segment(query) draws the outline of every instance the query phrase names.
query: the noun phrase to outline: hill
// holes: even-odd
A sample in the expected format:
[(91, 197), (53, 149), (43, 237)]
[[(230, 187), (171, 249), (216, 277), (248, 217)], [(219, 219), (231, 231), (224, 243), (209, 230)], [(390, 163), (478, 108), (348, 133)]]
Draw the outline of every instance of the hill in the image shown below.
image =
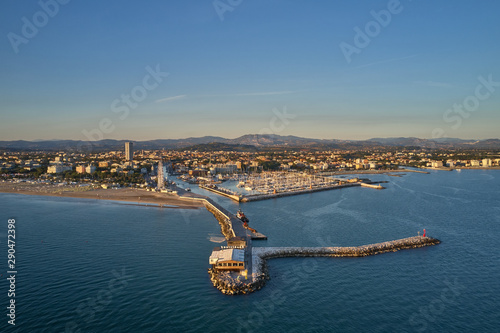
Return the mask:
[[(500, 139), (476, 140), (467, 140), (450, 138), (432, 139), (423, 139), (412, 137), (384, 138), (374, 138), (367, 140), (346, 140), (305, 138), (292, 136), (247, 134), (234, 139), (229, 139), (215, 136), (193, 137), (182, 139), (162, 139), (142, 141), (134, 141), (135, 149), (175, 149), (208, 150), (208, 149), (253, 151), (257, 149), (288, 149), (292, 150), (299, 149), (321, 150), (330, 149), (365, 149), (379, 147), (407, 147), (437, 149), (500, 149)], [(97, 141), (64, 140), (30, 141), (21, 140), (13, 141), (0, 141), (0, 150), (51, 151), (100, 151), (123, 150), (124, 144), (127, 140), (115, 140), (109, 139)]]

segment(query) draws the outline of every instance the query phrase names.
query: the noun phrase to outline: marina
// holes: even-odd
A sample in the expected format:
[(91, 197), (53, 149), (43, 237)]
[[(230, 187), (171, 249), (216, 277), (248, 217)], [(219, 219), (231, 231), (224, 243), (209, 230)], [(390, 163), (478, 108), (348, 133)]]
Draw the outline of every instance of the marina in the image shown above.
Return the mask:
[(299, 173), (279, 172), (263, 172), (259, 174), (245, 175), (238, 177), (238, 188), (244, 188), (245, 193), (238, 193), (223, 187), (219, 185), (209, 184), (198, 186), (201, 188), (231, 199), (237, 202), (246, 202), (270, 199), (293, 195), (358, 186), (366, 187), (376, 189), (385, 189), (379, 184), (383, 182), (374, 182), (365, 178), (353, 178), (349, 179), (343, 178), (336, 178)]

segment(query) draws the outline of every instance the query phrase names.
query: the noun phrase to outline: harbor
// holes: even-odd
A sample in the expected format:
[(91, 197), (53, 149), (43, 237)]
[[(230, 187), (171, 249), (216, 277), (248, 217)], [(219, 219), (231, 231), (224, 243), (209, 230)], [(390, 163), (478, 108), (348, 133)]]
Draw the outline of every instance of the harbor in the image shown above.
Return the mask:
[[(214, 247), (210, 256), (208, 273), (213, 286), (226, 295), (237, 295), (251, 293), (261, 289), (270, 278), (267, 260), (278, 258), (293, 257), (363, 257), (409, 249), (436, 245), (441, 242), (437, 239), (426, 236), (425, 229), (423, 235), (414, 236), (390, 241), (359, 246), (333, 247), (254, 247), (251, 242), (261, 240), (266, 240), (268, 237), (249, 226), (250, 221), (241, 210), (234, 214), (230, 212), (212, 199), (206, 196), (187, 191), (175, 185), (171, 185), (176, 191), (178, 196), (185, 200), (193, 200), (202, 202), (205, 207), (218, 221), (223, 235), (226, 240), (226, 245)], [(378, 189), (384, 189), (378, 182), (372, 182), (367, 179), (352, 178), (354, 179), (335, 179), (326, 183), (318, 184), (313, 188), (305, 189), (299, 188), (298, 190), (280, 193), (262, 194), (255, 194), (254, 197), (262, 197), (259, 200), (287, 195), (292, 195), (345, 187), (357, 186)], [(201, 188), (234, 200), (240, 202), (248, 198), (226, 189), (213, 185), (200, 185)]]
[(226, 239), (227, 245), (214, 248), (209, 259), (209, 264), (213, 266), (207, 270), (212, 284), (221, 292), (228, 295), (235, 295), (252, 293), (262, 288), (270, 278), (267, 263), (269, 259), (288, 257), (362, 257), (403, 250), (435, 245), (440, 244), (439, 240), (426, 236), (425, 234), (407, 238), (353, 247), (252, 247), (252, 240), (266, 240), (266, 236), (247, 226), (249, 220), (240, 210), (238, 214), (239, 218), (225, 209), (208, 197), (196, 195), (198, 200), (203, 200), (206, 209), (213, 214), (220, 224), (222, 233)]

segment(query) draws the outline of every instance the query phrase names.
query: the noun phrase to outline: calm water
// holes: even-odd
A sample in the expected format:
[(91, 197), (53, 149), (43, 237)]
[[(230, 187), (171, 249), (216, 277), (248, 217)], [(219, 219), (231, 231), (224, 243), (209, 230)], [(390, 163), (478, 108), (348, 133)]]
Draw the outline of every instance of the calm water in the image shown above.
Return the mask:
[[(221, 234), (215, 218), (204, 209), (181, 210), (131, 206), (110, 202), (0, 194), (1, 219), (0, 236), (3, 259), (1, 267), (0, 300), (3, 310), (0, 332), (235, 332), (252, 330), (266, 332), (497, 332), (500, 325), (500, 249), (500, 171), (479, 171), (435, 172), (429, 174), (408, 174), (400, 178), (374, 174), (369, 178), (390, 181), (383, 191), (364, 188), (343, 189), (250, 203), (241, 205), (254, 227), (268, 236), (269, 241), (253, 242), (257, 246), (287, 246), (358, 245), (412, 236), (425, 227), (430, 236), (443, 240), (439, 246), (363, 258), (291, 258), (270, 260), (271, 279), (263, 290), (250, 295), (235, 297), (223, 295), (211, 286), (207, 273), (209, 255)], [(16, 327), (7, 324), (6, 238), (8, 218), (16, 218), (16, 261), (18, 273), (16, 277)], [(234, 211), (238, 206), (224, 198), (214, 197), (226, 207)], [(198, 188), (192, 190), (214, 196)]]

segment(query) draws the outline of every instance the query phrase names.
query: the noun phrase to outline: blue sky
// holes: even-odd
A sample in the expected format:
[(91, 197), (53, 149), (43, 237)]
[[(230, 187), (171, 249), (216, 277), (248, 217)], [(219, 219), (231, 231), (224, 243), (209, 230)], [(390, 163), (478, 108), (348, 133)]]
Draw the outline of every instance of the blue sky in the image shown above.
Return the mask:
[[(500, 26), (498, 1), (425, 1), (421, 0), (381, 1), (232, 0), (208, 1), (98, 1), (60, 0), (27, 1), (7, 0), (0, 15), (0, 140), (74, 139), (83, 140), (103, 138), (141, 140), (211, 135), (233, 138), (250, 133), (268, 133), (330, 139), (365, 139), (376, 137), (414, 136), (419, 137), (498, 138), (500, 117)], [(357, 50), (346, 57), (341, 45), (348, 45)], [(166, 72), (155, 80), (150, 71)], [(375, 19), (373, 12), (378, 13), (380, 22)], [(29, 29), (31, 24), (38, 32)]]

